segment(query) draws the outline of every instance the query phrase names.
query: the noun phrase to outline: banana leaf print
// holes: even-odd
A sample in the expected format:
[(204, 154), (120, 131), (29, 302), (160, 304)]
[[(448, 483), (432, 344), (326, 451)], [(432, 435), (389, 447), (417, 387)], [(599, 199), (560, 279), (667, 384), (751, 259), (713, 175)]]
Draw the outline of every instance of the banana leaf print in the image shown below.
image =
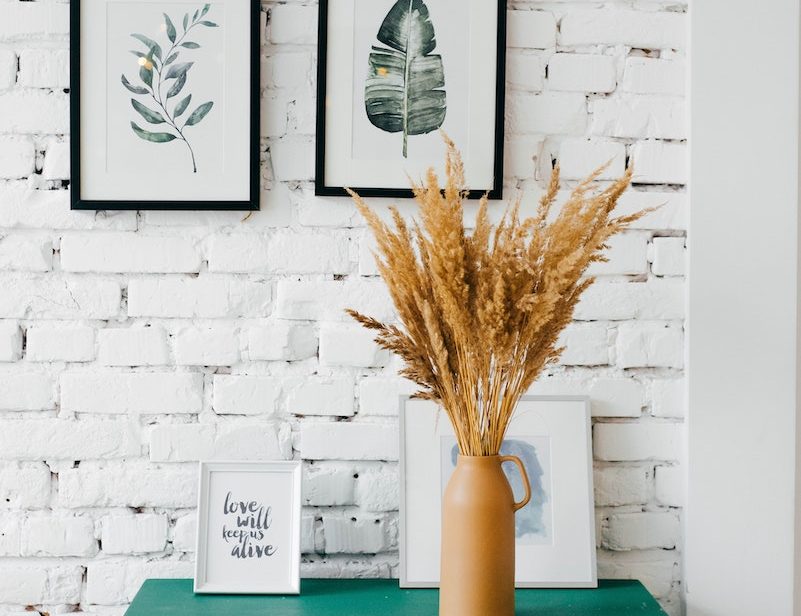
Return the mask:
[(428, 8), (422, 0), (397, 0), (384, 19), (378, 31), (377, 39), (387, 47), (374, 45), (369, 56), (369, 70), (365, 85), (365, 103), (367, 115), (371, 123), (381, 130), (392, 133), (403, 132), (403, 156), (407, 159), (409, 135), (419, 135), (429, 133), (441, 127), (446, 115), (446, 99), (444, 70), (441, 55), (431, 53), (436, 49), (436, 39)]
[(180, 21), (182, 30), (180, 34), (173, 20), (165, 12), (163, 30), (168, 40), (164, 47), (152, 38), (140, 33), (132, 33), (132, 37), (145, 46), (144, 50), (130, 50), (137, 59), (139, 77), (144, 86), (132, 84), (125, 75), (121, 75), (121, 83), (132, 94), (148, 97), (145, 101), (147, 105), (137, 98), (130, 98), (131, 105), (141, 119), (151, 125), (163, 125), (159, 131), (145, 129), (133, 121), (129, 122), (135, 136), (151, 143), (159, 144), (181, 141), (188, 147), (194, 173), (198, 172), (195, 153), (184, 132), (188, 128), (201, 122), (212, 109), (214, 102), (209, 100), (197, 106), (180, 125), (178, 119), (188, 108), (192, 98), (191, 93), (171, 101), (181, 93), (187, 83), (189, 72), (195, 61), (177, 62), (182, 51), (199, 49), (201, 45), (186, 38), (195, 27), (217, 28), (219, 24), (204, 18), (209, 12), (211, 5), (205, 4), (193, 12), (191, 20), (188, 11)]

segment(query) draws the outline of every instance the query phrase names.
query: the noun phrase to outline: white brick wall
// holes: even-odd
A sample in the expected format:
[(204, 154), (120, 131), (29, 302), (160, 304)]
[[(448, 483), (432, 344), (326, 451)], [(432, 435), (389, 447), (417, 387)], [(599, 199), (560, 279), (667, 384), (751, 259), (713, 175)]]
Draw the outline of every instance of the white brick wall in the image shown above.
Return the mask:
[[(191, 577), (194, 548), (197, 459), (304, 459), (303, 574), (321, 576), (397, 576), (398, 544), (398, 398), (415, 390), (397, 374), (398, 364), (342, 313), (347, 306), (381, 318), (393, 318), (391, 302), (375, 271), (364, 223), (349, 200), (313, 196), (316, 0), (263, 0), (262, 210), (249, 216), (227, 212), (73, 212), (69, 210), (68, 4), (9, 0), (0, 11), (0, 500), (0, 613), (72, 612), (120, 616), (145, 577)], [(591, 396), (592, 404), (600, 576), (642, 579), (672, 616), (680, 615), (683, 479), (685, 231), (687, 226), (685, 81), (687, 16), (684, 0), (611, 0), (605, 3), (520, 0), (508, 10), (506, 188), (510, 200), (521, 192), (527, 212), (541, 192), (553, 159), (560, 161), (567, 187), (599, 164), (612, 160), (606, 179), (621, 173), (627, 160), (635, 164), (636, 185), (620, 202), (619, 213), (662, 205), (610, 244), (609, 261), (592, 266), (598, 281), (582, 301), (563, 339), (567, 353), (532, 389), (533, 394)]]

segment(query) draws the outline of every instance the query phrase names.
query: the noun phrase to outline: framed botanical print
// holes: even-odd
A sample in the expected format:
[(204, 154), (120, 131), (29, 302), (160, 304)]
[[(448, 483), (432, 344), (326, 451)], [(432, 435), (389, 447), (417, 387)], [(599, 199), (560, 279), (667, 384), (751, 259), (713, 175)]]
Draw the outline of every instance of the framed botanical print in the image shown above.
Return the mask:
[[(515, 514), (515, 579), (517, 588), (597, 587), (589, 398), (582, 397), (523, 396), (517, 406), (500, 451), (501, 455), (515, 455), (523, 462), (528, 477), (531, 500)], [(405, 588), (438, 587), (440, 570), (441, 504), (442, 495), (456, 464), (458, 448), (453, 430), (446, 414), (435, 403), (403, 397), (400, 417), (401, 437), (400, 460), (401, 497), (400, 512), (400, 585)], [(504, 468), (516, 498), (524, 493), (523, 478), (516, 470)]]
[(444, 176), (445, 145), (440, 132), (446, 133), (462, 152), (470, 197), (502, 198), (506, 19), (506, 0), (319, 0), (319, 24), (316, 168), (316, 195), (346, 195), (345, 186), (364, 196), (410, 197), (409, 178), (420, 180), (430, 167)]
[(73, 209), (257, 210), (259, 202), (259, 6), (258, 0), (160, 0), (146, 3), (139, 0), (74, 0), (71, 4), (71, 201)]

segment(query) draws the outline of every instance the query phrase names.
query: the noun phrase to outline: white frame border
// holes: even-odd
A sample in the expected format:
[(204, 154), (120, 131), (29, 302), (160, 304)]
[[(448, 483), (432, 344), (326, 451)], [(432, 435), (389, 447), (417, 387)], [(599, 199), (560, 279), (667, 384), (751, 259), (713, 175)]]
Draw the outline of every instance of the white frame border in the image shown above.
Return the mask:
[[(194, 594), (300, 594), (301, 484), (301, 461), (265, 461), (259, 462), (237, 461), (200, 461), (199, 466), (199, 480), (198, 495), (195, 575), (193, 585)], [(292, 492), (290, 505), (292, 509), (291, 550), (291, 586), (285, 589), (258, 587), (249, 587), (233, 590), (222, 588), (206, 580), (206, 566), (207, 558), (205, 541), (208, 530), (208, 493), (210, 474), (215, 471), (258, 473), (283, 473), (292, 475)], [(265, 586), (270, 583), (267, 579)]]
[[(597, 555), (595, 529), (595, 516), (591, 422), (591, 406), (589, 396), (525, 395), (519, 401), (524, 402), (570, 401), (575, 402), (583, 402), (586, 421), (587, 447), (588, 496), (590, 508), (590, 527), (592, 580), (590, 584), (581, 582), (572, 583), (534, 582), (516, 582), (515, 588), (597, 588)], [(439, 588), (439, 582), (410, 582), (407, 575), (407, 566), (404, 546), (407, 539), (405, 508), (406, 508), (406, 484), (405, 461), (406, 430), (405, 426), (406, 402), (411, 399), (411, 395), (400, 395), (399, 429), (400, 435), (399, 462), (400, 492), (399, 527), (399, 584), (401, 588)]]

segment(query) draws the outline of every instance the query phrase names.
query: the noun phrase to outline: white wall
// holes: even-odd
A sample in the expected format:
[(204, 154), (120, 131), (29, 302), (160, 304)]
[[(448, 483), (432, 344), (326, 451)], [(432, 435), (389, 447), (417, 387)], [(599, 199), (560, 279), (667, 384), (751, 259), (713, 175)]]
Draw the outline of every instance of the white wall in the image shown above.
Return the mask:
[[(91, 613), (119, 616), (144, 577), (192, 576), (196, 460), (200, 457), (304, 458), (304, 575), (393, 575), (397, 561), (397, 393), (409, 386), (396, 378), (396, 367), (340, 310), (349, 305), (382, 316), (392, 312), (374, 269), (364, 225), (348, 199), (315, 199), (312, 189), (314, 128), (315, 2), (264, 2), (262, 6), (262, 211), (256, 214), (141, 212), (92, 213), (68, 211), (68, 5), (57, 1), (0, 2), (0, 612), (19, 612), (30, 603), (60, 614), (78, 605)], [(622, 173), (627, 156), (635, 159), (638, 185), (621, 201), (623, 210), (666, 204), (612, 244), (610, 255), (565, 337), (568, 353), (536, 391), (593, 396), (600, 576), (641, 578), (674, 616), (680, 614), (683, 397), (687, 129), (684, 90), (687, 19), (683, 0), (614, 0), (603, 2), (521, 0), (510, 3), (507, 96), (506, 188), (511, 199), (520, 188), (532, 208), (553, 157), (559, 160), (569, 183), (612, 157), (614, 173)]]
[(798, 362), (797, 320), (798, 316), (799, 44), (799, 1), (783, 0), (756, 5), (742, 0), (703, 0), (692, 5), (691, 132), (691, 275), (690, 279), (688, 508), (686, 522), (687, 612), (693, 616), (788, 616), (793, 613), (794, 512), (796, 473)]

